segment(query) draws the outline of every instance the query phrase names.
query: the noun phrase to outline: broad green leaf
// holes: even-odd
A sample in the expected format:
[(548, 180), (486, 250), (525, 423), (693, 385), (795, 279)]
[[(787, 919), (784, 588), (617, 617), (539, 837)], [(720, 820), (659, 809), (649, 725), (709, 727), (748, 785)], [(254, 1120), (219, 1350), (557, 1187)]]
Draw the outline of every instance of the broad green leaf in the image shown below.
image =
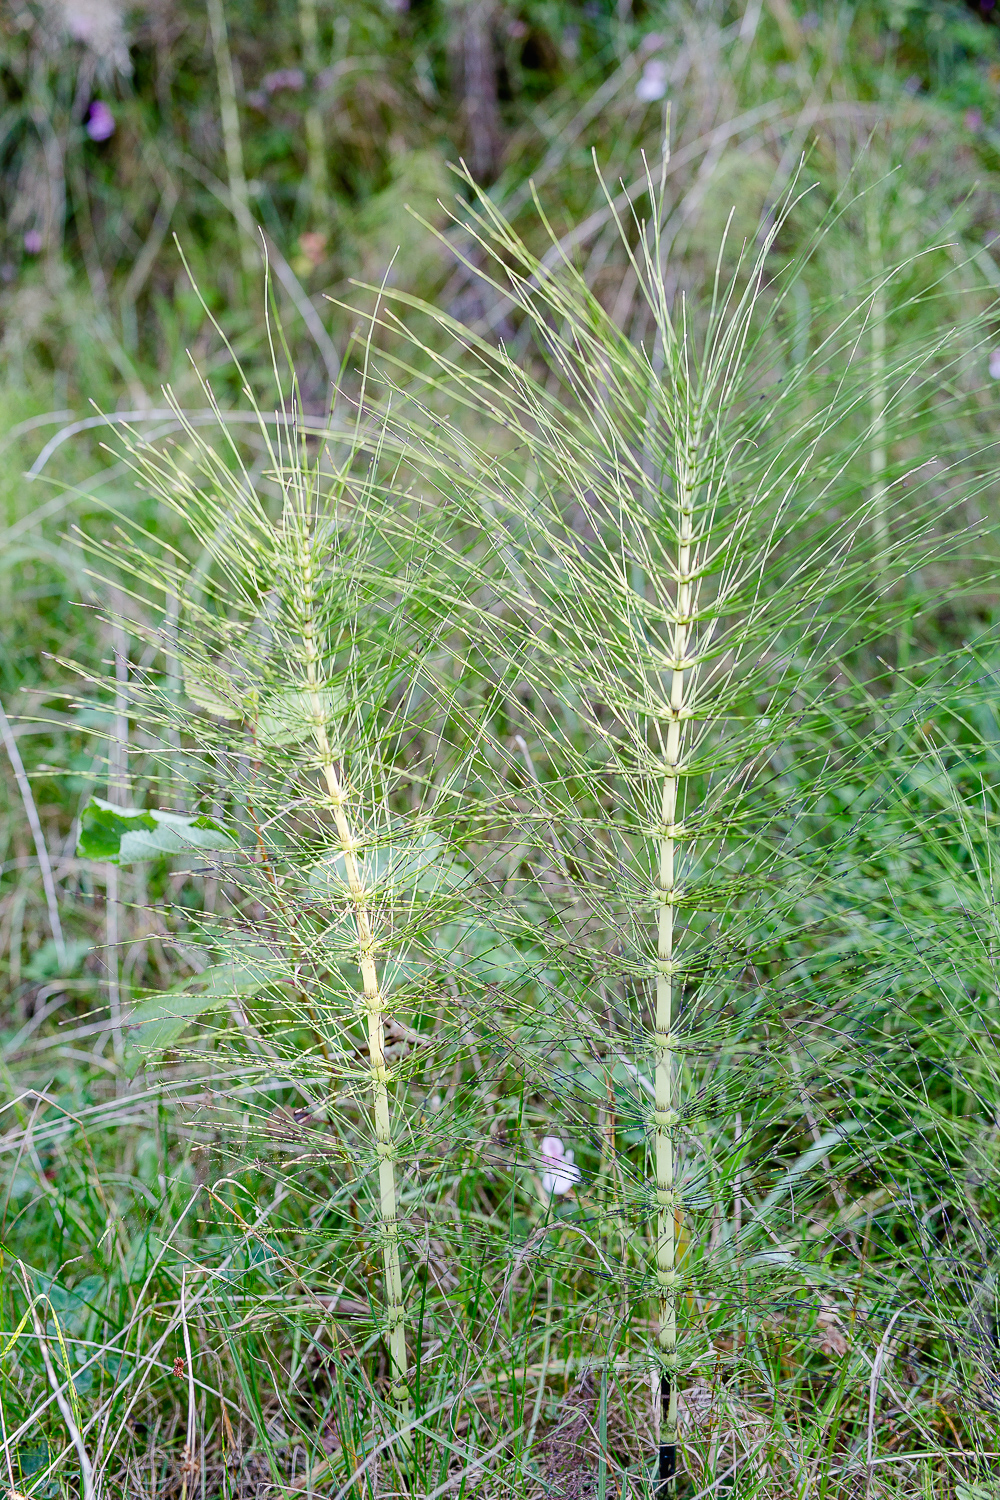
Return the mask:
[[(400, 955), (385, 958), (379, 968), (379, 989), (383, 996), (391, 996), (398, 987), (410, 985), (430, 972), (430, 964), (409, 951)], [(360, 1004), (363, 983), (360, 969), (356, 962), (347, 959), (339, 965), (341, 974)]]
[(46, 941), (34, 954), (24, 970), (25, 976), (33, 981), (42, 982), (61, 974), (67, 976), (75, 974), (82, 962), (92, 950), (93, 944), (85, 940), (75, 939), (65, 943), (66, 962), (64, 966), (60, 965), (55, 945), (52, 940)]
[(346, 707), (346, 699), (342, 689), (327, 687), (314, 694), (306, 689), (290, 690), (275, 694), (264, 701), (257, 719), (256, 732), (257, 742), (264, 746), (283, 747), (301, 743), (313, 738), (319, 721), (326, 730), (332, 746), (339, 754), (339, 722), (343, 717)]
[(192, 703), (215, 717), (235, 721), (243, 716), (241, 710), (225, 700), (208, 685), (201, 681), (188, 670), (184, 672), (184, 690), (187, 697)]
[(37, 1178), (28, 1172), (22, 1171), (16, 1171), (11, 1179), (8, 1191), (11, 1199), (17, 1200), (41, 1193)]
[(216, 822), (204, 815), (192, 817), (150, 809), (121, 808), (93, 796), (83, 814), (77, 852), (79, 857), (120, 865), (196, 849), (235, 851), (238, 847), (236, 839)]
[[(54, 1462), (55, 1453), (45, 1438), (29, 1442), (18, 1444), (12, 1454), (14, 1476), (19, 1482), (27, 1484)], [(54, 1481), (40, 1489), (33, 1486), (33, 1494), (46, 1496), (58, 1494), (58, 1484)]]
[(68, 1289), (48, 1275), (37, 1273), (35, 1279), (40, 1293), (47, 1298), (52, 1313), (58, 1320), (64, 1334), (75, 1337), (82, 1334), (90, 1317), (102, 1308), (107, 1284), (101, 1276), (89, 1276), (78, 1282), (74, 1288)]
[[(415, 891), (432, 895), (457, 889), (469, 880), (469, 871), (452, 857), (437, 834), (428, 832), (409, 842), (370, 849), (358, 856), (359, 870), (367, 892), (388, 890)], [(337, 850), (312, 868), (308, 882), (311, 893), (319, 899), (342, 900), (349, 893), (345, 857)]]
[(453, 960), (459, 954), (463, 972), (472, 975), (482, 984), (494, 984), (509, 990), (521, 989), (531, 977), (535, 977), (533, 959), (522, 952), (487, 924), (478, 924), (467, 927), (459, 924), (448, 924), (438, 929), (434, 945)]
[(269, 949), (262, 946), (248, 946), (231, 960), (208, 968), (182, 986), (150, 996), (133, 1009), (126, 1020), (127, 1042), (125, 1065), (127, 1074), (133, 1074), (144, 1057), (168, 1050), (197, 1016), (223, 1009), (229, 999), (251, 999), (275, 978), (275, 960)]

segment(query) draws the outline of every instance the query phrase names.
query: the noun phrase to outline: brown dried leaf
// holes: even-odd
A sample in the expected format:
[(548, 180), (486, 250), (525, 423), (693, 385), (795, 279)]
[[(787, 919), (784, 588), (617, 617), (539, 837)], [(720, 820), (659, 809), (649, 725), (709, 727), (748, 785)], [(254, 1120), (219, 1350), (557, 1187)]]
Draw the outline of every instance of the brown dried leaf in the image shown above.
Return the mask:
[(847, 1352), (848, 1346), (847, 1334), (842, 1325), (839, 1313), (833, 1305), (826, 1305), (820, 1312), (817, 1319), (818, 1346), (821, 1352), (832, 1358), (840, 1358)]

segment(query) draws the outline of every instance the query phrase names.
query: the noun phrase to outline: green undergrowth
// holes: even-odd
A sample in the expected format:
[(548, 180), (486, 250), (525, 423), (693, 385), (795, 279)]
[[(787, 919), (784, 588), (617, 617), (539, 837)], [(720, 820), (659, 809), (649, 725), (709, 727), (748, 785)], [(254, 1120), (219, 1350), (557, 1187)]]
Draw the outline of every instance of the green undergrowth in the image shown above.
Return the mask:
[[(750, 1493), (792, 1495), (806, 1475), (822, 1495), (850, 1494), (869, 1468), (890, 1494), (963, 1493), (960, 1481), (987, 1480), (995, 1426), (993, 1383), (996, 1063), (990, 1038), (996, 1001), (989, 866), (993, 798), (969, 724), (984, 712), (978, 661), (930, 728), (897, 729), (889, 753), (859, 757), (849, 727), (838, 732), (855, 784), (795, 830), (800, 860), (833, 845), (845, 872), (829, 893), (808, 892), (770, 960), (787, 985), (780, 1013), (746, 1018), (768, 1046), (747, 1049), (745, 1030), (697, 1061), (704, 1082), (685, 1121), (698, 1188), (691, 1193), (687, 1270), (703, 1282), (681, 1310), (688, 1350), (680, 1433), (694, 1489), (737, 1470)], [(321, 1080), (304, 1068), (296, 1085), (246, 1056), (240, 1027), (206, 1014), (175, 1057), (116, 1094), (66, 1061), (23, 1043), (10, 1061), (25, 1081), (6, 1110), (5, 1327), (13, 1334), (35, 1295), (57, 1376), (72, 1375), (79, 1426), (106, 1492), (202, 1486), (205, 1494), (338, 1493), (345, 1484), (399, 1488), (380, 1334), (382, 1292), (357, 1106), (349, 1095), (310, 1107)], [(470, 1467), (470, 1488), (594, 1488), (606, 1460), (606, 1485), (644, 1492), (653, 1419), (644, 1318), (629, 1312), (643, 1239), (629, 1241), (608, 1173), (606, 1134), (593, 1128), (593, 1064), (578, 1045), (537, 1056), (529, 1033), (499, 1037), (476, 1016), (478, 1036), (445, 1075), (410, 1071), (406, 1113), (421, 1142), (401, 1181), (419, 1492), (430, 1493)], [(78, 1470), (37, 1347), (23, 1332), (5, 1369), (4, 1418), (28, 1490), (47, 1493), (43, 1455), (74, 1489)], [(555, 1128), (574, 1148), (583, 1179), (571, 1194), (548, 1201), (539, 1184), (540, 1139)], [(616, 1139), (624, 1169), (644, 1131), (630, 1069), (603, 1065), (598, 1075), (613, 1090)], [(811, 982), (842, 996), (805, 1029)], [(289, 1022), (258, 1006), (253, 1019), (286, 1037)], [(521, 944), (506, 964), (531, 962)]]

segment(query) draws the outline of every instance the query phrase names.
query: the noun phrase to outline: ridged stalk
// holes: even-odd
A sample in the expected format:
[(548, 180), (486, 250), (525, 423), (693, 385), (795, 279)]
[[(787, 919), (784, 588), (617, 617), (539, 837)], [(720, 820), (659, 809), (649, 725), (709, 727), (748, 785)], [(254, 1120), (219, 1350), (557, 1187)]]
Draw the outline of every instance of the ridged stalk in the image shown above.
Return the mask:
[[(371, 893), (364, 880), (357, 856), (359, 847), (346, 812), (348, 793), (337, 771), (336, 754), (327, 732), (319, 646), (316, 634), (316, 574), (311, 539), (306, 534), (300, 537), (298, 571), (301, 589), (301, 622), (307, 690), (310, 696), (316, 749), (342, 853), (353, 908), (367, 1025), (375, 1136), (379, 1168), (379, 1205), (385, 1288), (385, 1319), (392, 1379), (391, 1396), (397, 1407), (401, 1429), (410, 1423), (410, 1406), (407, 1376), (406, 1321), (401, 1272), (394, 1147), (391, 1130), (390, 1093), (392, 1075), (386, 1063), (383, 998), (380, 990), (369, 904)], [(412, 1443), (412, 1434), (405, 1433), (402, 1446), (409, 1453)]]
[(684, 773), (685, 727), (690, 718), (690, 705), (686, 700), (686, 682), (694, 600), (692, 569), (694, 538), (693, 516), (697, 477), (689, 456), (698, 452), (697, 434), (685, 450), (687, 456), (677, 479), (677, 566), (675, 604), (670, 625), (670, 690), (658, 848), (657, 976), (654, 1043), (655, 1071), (654, 1148), (658, 1217), (656, 1247), (656, 1271), (659, 1293), (658, 1340), (661, 1381), (659, 1452), (659, 1475), (661, 1494), (671, 1487), (676, 1470), (678, 1399), (675, 1143), (678, 1042), (673, 1030), (677, 883), (676, 876), (676, 848), (684, 829), (677, 823), (679, 782)]

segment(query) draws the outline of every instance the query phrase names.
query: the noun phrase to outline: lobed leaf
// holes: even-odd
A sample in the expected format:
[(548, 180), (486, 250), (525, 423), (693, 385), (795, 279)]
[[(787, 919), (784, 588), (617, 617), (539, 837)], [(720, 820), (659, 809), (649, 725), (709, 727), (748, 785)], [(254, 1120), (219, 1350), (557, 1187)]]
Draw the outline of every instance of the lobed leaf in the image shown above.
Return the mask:
[[(390, 889), (433, 895), (458, 889), (470, 879), (469, 871), (448, 853), (442, 841), (435, 833), (427, 832), (411, 842), (370, 849), (359, 858), (359, 870), (367, 892)], [(309, 873), (308, 884), (311, 893), (319, 899), (342, 900), (349, 892), (345, 858), (342, 851), (336, 851), (315, 865)]]
[[(307, 689), (288, 690), (273, 695), (264, 702), (257, 719), (256, 736), (259, 744), (275, 748), (289, 746), (309, 741), (314, 737), (317, 727), (324, 727), (331, 739), (335, 753), (341, 753), (337, 735), (330, 735), (331, 723), (342, 719), (348, 705), (343, 690), (327, 687), (314, 694)], [(317, 716), (317, 701), (319, 708), (319, 720)]]
[(168, 1050), (197, 1016), (223, 1009), (228, 1001), (253, 998), (274, 979), (274, 961), (270, 950), (260, 945), (247, 945), (238, 957), (208, 968), (184, 985), (150, 996), (133, 1009), (126, 1021), (128, 1036), (125, 1064), (126, 1072), (133, 1076), (143, 1058)]
[(235, 837), (206, 815), (188, 816), (151, 809), (121, 808), (94, 796), (83, 813), (77, 848), (77, 857), (119, 865), (128, 864), (194, 849), (234, 851), (239, 847)]

